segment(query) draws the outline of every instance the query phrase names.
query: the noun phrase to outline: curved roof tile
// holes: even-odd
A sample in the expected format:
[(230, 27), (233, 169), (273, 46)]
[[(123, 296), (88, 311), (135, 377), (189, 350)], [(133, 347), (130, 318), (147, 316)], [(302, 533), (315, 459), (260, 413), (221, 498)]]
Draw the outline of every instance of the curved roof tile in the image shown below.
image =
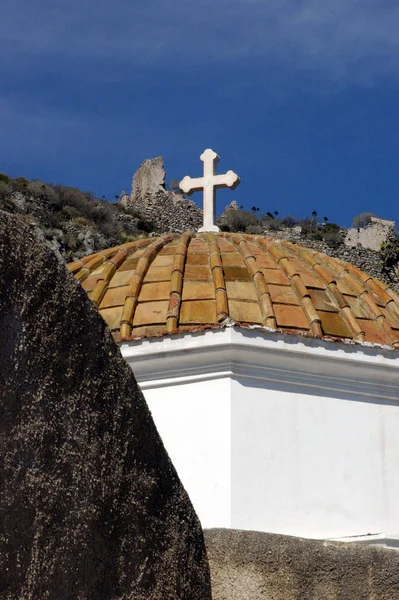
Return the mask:
[(233, 322), (267, 327), (283, 331), (300, 333), (317, 338), (351, 339), (360, 342), (367, 342), (399, 347), (399, 297), (383, 283), (348, 263), (285, 241), (245, 234), (219, 233), (185, 234), (172, 234), (126, 243), (86, 257), (67, 266), (81, 283), (107, 323), (117, 341), (139, 337), (186, 332)]

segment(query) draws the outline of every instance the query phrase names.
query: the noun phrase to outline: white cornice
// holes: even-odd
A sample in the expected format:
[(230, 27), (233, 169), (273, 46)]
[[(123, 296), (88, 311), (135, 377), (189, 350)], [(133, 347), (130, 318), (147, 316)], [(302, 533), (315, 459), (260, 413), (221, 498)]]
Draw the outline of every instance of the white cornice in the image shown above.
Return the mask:
[(121, 344), (121, 353), (131, 366), (142, 389), (181, 384), (200, 380), (227, 377), (252, 380), (252, 385), (266, 385), (271, 388), (330, 395), (348, 395), (384, 401), (399, 401), (399, 352), (389, 348), (332, 342), (303, 337), (299, 335), (288, 336), (277, 332), (269, 332), (262, 329), (231, 328), (160, 338), (150, 338)]

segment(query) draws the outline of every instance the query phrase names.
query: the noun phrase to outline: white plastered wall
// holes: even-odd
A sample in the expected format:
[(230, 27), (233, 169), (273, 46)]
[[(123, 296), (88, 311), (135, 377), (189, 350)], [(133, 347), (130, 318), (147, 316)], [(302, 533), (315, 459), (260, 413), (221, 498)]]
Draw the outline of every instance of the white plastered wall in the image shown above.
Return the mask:
[(230, 437), (231, 383), (229, 379), (216, 379), (147, 389), (144, 393), (158, 430), (181, 480), (188, 493), (202, 523), (209, 527), (231, 527), (230, 505), (231, 491), (231, 441)]
[(122, 346), (122, 352), (132, 367), (142, 388), (166, 447), (204, 527), (228, 527), (266, 531), (307, 537), (356, 539), (349, 536), (373, 536), (377, 539), (395, 538), (399, 532), (399, 362), (397, 351), (356, 345), (337, 344), (266, 332), (231, 329), (150, 341)]
[(399, 407), (393, 403), (352, 398), (332, 397), (276, 389), (268, 390), (253, 386), (253, 381), (232, 381), (232, 528), (253, 529), (306, 537), (328, 538), (387, 533), (394, 534), (399, 532), (399, 476), (395, 476), (399, 466)]

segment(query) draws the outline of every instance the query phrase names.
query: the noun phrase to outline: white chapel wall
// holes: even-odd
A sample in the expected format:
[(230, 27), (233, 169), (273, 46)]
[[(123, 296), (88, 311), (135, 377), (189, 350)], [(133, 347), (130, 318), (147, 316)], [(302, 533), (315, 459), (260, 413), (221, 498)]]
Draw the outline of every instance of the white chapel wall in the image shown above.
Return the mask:
[(216, 379), (199, 382), (155, 387), (144, 390), (144, 394), (165, 447), (192, 502), (203, 527), (231, 527), (230, 512), (231, 482), (230, 398), (230, 379)]
[(242, 379), (232, 382), (232, 528), (251, 529), (306, 537), (327, 538), (383, 533), (394, 534), (399, 533), (399, 479), (396, 475), (399, 463), (399, 404), (360, 399), (355, 396), (344, 398), (289, 392), (280, 389), (266, 390)]
[(122, 353), (131, 365), (141, 386), (167, 450), (190, 496), (204, 528), (229, 527), (322, 538), (344, 538), (369, 534), (391, 536), (399, 535), (399, 479), (397, 475), (399, 460), (399, 360), (398, 351), (354, 344), (339, 344), (255, 330), (236, 331), (232, 328), (216, 332), (128, 344), (122, 347)]

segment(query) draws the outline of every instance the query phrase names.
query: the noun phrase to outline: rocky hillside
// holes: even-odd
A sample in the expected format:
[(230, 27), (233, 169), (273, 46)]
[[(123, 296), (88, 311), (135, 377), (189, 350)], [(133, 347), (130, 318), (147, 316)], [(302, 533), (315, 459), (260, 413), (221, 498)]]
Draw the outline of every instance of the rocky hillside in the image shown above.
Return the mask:
[(21, 177), (14, 179), (0, 173), (0, 209), (17, 215), (21, 220), (37, 230), (40, 236), (47, 240), (53, 249), (61, 254), (66, 261), (74, 260), (92, 252), (135, 239), (154, 230), (154, 225), (147, 220), (142, 219), (137, 212), (124, 208), (121, 204), (95, 198), (91, 193), (83, 192), (77, 189), (58, 185), (52, 185), (38, 181), (29, 181)]
[(258, 215), (255, 207), (250, 211), (246, 211), (239, 207), (236, 202), (232, 202), (224, 211), (218, 222), (221, 229), (229, 232), (242, 231), (247, 233), (264, 235), (268, 237), (282, 239), (351, 263), (373, 276), (385, 282), (392, 288), (399, 292), (399, 239), (395, 230), (394, 222), (377, 218), (370, 213), (364, 213), (354, 218), (354, 222), (360, 217), (368, 217), (359, 220), (359, 226), (346, 229), (328, 221), (327, 217), (320, 221), (315, 211), (310, 216), (299, 219), (292, 216), (278, 217), (278, 212)]
[[(90, 193), (73, 188), (27, 180), (21, 177), (14, 179), (0, 173), (0, 209), (13, 213), (36, 230), (63, 259), (68, 262), (94, 252), (145, 236), (172, 231), (181, 232), (187, 229), (197, 230), (202, 220), (202, 211), (197, 205), (176, 190), (165, 190), (165, 173), (162, 156), (144, 162), (134, 176), (131, 197), (123, 192), (117, 204), (96, 198)], [(255, 207), (250, 211), (245, 211), (233, 201), (225, 210), (218, 222), (223, 231), (240, 231), (288, 240), (352, 263), (399, 291), (399, 239), (396, 235), (393, 223), (370, 217), (368, 222), (357, 228), (346, 230), (324, 218), (321, 222), (315, 213), (300, 220), (290, 216), (279, 218), (277, 212), (260, 215)]]

